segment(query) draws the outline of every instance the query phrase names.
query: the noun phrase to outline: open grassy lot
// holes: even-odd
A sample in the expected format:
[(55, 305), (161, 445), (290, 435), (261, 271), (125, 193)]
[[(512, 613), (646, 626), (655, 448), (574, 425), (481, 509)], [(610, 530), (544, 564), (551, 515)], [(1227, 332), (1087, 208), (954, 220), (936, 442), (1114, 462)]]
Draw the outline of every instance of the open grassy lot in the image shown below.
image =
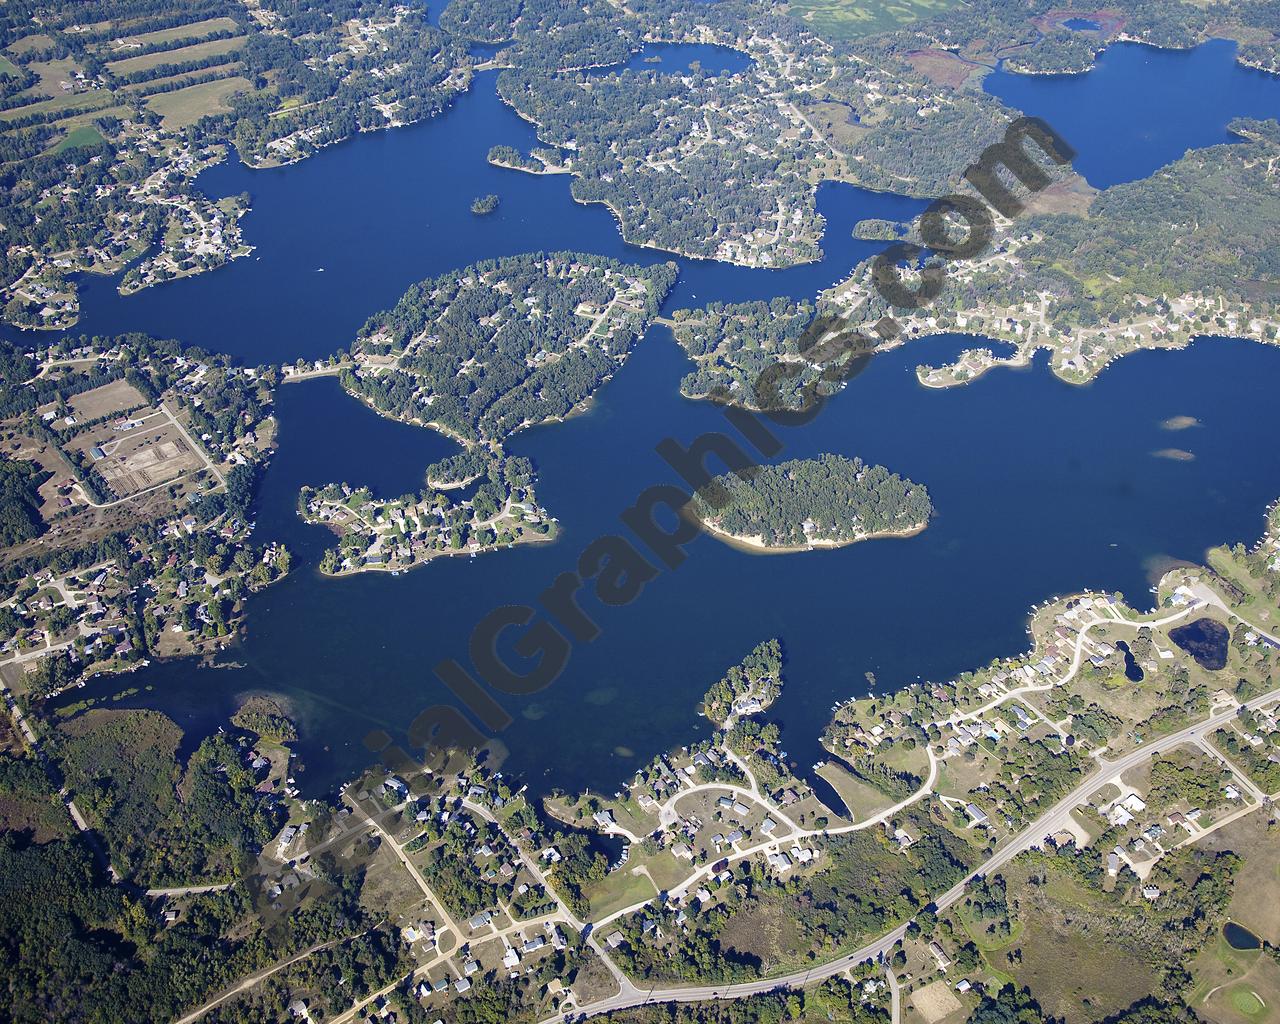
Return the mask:
[(238, 49), (244, 42), (244, 36), (213, 40), (170, 50), (163, 50), (141, 56), (121, 59), (106, 65), (110, 75), (123, 77), (158, 66), (172, 64), (183, 64), (222, 55)]
[(791, 0), (787, 9), (791, 15), (799, 18), (820, 35), (835, 39), (853, 39), (891, 30), (948, 10), (958, 5), (958, 0)]
[(1209, 549), (1207, 556), (1209, 566), (1236, 585), (1246, 596), (1243, 603), (1249, 617), (1264, 628), (1280, 621), (1280, 607), (1265, 593), (1263, 581), (1253, 576), (1246, 565), (1229, 547), (1221, 546)]
[(826, 761), (816, 773), (831, 785), (855, 821), (871, 817), (874, 813), (892, 805), (896, 801), (855, 777), (845, 766), (832, 757)]
[(40, 81), (20, 95), (22, 99), (36, 100), (43, 98), (55, 98), (64, 95), (63, 83), (72, 84), (74, 72), (81, 70), (77, 64), (69, 58), (45, 62), (34, 62), (28, 65), (28, 70), (36, 74)]
[(986, 954), (994, 967), (1014, 974), (1018, 985), (1027, 985), (1046, 1012), (1071, 1024), (1097, 1020), (1118, 1007), (1127, 1006), (1156, 990), (1159, 979), (1152, 967), (1130, 948), (1124, 926), (1109, 898), (1083, 888), (1063, 872), (1050, 870), (1045, 885), (1027, 891), (1020, 880), (1027, 866), (1018, 863), (1006, 871), (1011, 891), (1028, 892), (1020, 911), (1022, 930), (1006, 950)]
[(224, 64), (219, 64), (212, 68), (207, 68), (154, 79), (123, 86), (119, 92), (130, 97), (143, 97), (196, 84), (207, 82), (210, 74), (216, 71), (218, 80), (235, 76), (243, 72), (245, 65), (242, 60), (233, 60)]
[(11, 77), (17, 77), (20, 73), (20, 69), (10, 60), (2, 55), (0, 55), (0, 75)]
[(180, 129), (196, 122), (206, 116), (230, 112), (230, 108), (226, 102), (228, 97), (238, 91), (252, 92), (253, 86), (248, 80), (238, 75), (147, 98), (146, 105), (161, 116), (164, 126), (171, 129)]
[(585, 887), (584, 891), (589, 900), (593, 918), (604, 917), (642, 900), (651, 898), (657, 894), (656, 888), (645, 874), (633, 874), (630, 869), (624, 868), (609, 875), (598, 883), (593, 883)]
[(133, 385), (121, 379), (79, 394), (72, 397), (67, 403), (78, 419), (89, 420), (145, 405), (147, 400)]
[(52, 98), (5, 110), (0, 112), (0, 122), (6, 122), (37, 114), (80, 111), (99, 111), (112, 103), (112, 95), (104, 89), (95, 92), (75, 94), (69, 93)]
[(169, 28), (118, 38), (105, 45), (112, 51), (124, 51), (134, 45), (148, 46), (180, 40), (197, 40), (217, 32), (236, 30), (237, 24), (233, 19), (226, 17), (216, 17)]
[(32, 34), (18, 39), (11, 43), (7, 48), (10, 53), (19, 56), (35, 51), (44, 50), (54, 45), (54, 41), (50, 36), (42, 34)]
[(56, 146), (54, 152), (59, 153), (82, 146), (94, 145), (104, 141), (100, 132), (92, 125), (82, 125), (69, 132)]

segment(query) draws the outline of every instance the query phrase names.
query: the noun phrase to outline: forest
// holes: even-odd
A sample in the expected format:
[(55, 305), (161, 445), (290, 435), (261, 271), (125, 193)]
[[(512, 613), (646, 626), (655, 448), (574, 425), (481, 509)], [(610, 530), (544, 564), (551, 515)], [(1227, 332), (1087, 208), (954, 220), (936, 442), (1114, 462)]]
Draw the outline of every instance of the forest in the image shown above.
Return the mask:
[(249, 865), (248, 854), (261, 848), (282, 825), (281, 811), (254, 791), (258, 781), (244, 765), (238, 749), (221, 733), (203, 740), (184, 767), (176, 758), (183, 731), (158, 711), (87, 711), (54, 734), (55, 757), (78, 804), (103, 837), (115, 866), (126, 877), (150, 885), (225, 881)]
[(934, 510), (926, 488), (890, 472), (884, 467), (864, 464), (861, 459), (825, 454), (815, 459), (799, 459), (757, 469), (747, 481), (732, 473), (718, 477), (694, 496), (691, 510), (699, 520), (732, 537), (757, 540), (763, 547), (801, 547), (813, 544), (843, 544), (881, 535), (902, 533), (916, 530), (926, 523)]
[(31, 463), (6, 460), (0, 463), (0, 546), (10, 546), (39, 536), (45, 530), (39, 511), (40, 501), (37, 489), (49, 475)]

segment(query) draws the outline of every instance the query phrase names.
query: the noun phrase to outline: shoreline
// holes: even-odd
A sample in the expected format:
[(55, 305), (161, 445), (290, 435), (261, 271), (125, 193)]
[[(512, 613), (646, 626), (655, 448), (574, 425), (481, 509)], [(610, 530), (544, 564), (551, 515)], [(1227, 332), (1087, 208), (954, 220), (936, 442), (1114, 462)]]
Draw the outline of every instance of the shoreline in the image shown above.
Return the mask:
[(929, 526), (927, 521), (902, 530), (881, 531), (859, 535), (846, 540), (819, 539), (803, 545), (766, 545), (759, 536), (746, 537), (730, 534), (689, 512), (688, 517), (704, 533), (734, 549), (761, 556), (801, 553), (824, 550), (834, 550), (870, 540), (883, 539), (908, 539), (921, 533)]

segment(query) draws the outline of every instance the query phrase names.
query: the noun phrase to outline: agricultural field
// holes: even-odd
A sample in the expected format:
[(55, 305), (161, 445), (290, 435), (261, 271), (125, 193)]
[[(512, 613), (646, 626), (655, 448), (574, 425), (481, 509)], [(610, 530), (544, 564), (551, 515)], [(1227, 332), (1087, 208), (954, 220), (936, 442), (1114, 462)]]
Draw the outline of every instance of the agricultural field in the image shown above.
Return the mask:
[(178, 130), (195, 123), (204, 117), (229, 112), (231, 108), (226, 102), (231, 95), (237, 92), (251, 92), (253, 87), (251, 82), (239, 75), (191, 86), (170, 92), (153, 95), (146, 100), (146, 106), (161, 116), (163, 125), (168, 129)]
[(176, 479), (205, 466), (204, 455), (193, 449), (179, 428), (166, 411), (160, 410), (129, 420), (137, 425), (122, 433), (122, 428), (112, 424), (103, 424), (76, 437), (69, 447), (92, 460), (95, 469), (117, 498), (125, 498)]
[(228, 17), (217, 17), (203, 21), (188, 23), (170, 28), (117, 38), (104, 45), (99, 52), (103, 54), (126, 54), (130, 49), (153, 46), (180, 41), (198, 40), (218, 32), (234, 32), (238, 30), (237, 22)]
[(211, 59), (236, 50), (245, 42), (245, 36), (206, 41), (174, 49), (120, 59), (107, 65), (108, 72), (114, 77), (123, 78), (164, 65), (179, 64), (202, 61), (212, 63)]
[[(79, 421), (89, 421), (139, 408), (147, 404), (145, 397), (131, 384), (125, 380), (121, 379), (73, 396), (66, 402), (74, 416)], [(48, 410), (42, 408), (42, 413)]]
[(832, 39), (849, 40), (885, 32), (928, 18), (957, 6), (959, 0), (791, 0), (787, 6), (788, 13), (798, 18), (819, 35)]

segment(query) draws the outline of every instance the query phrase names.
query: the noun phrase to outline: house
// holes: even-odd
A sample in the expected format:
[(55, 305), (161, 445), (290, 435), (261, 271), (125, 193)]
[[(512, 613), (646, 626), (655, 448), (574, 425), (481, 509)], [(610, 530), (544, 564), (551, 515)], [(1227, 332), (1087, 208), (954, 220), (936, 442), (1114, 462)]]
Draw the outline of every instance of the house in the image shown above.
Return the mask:
[(974, 803), (970, 802), (965, 805), (965, 811), (970, 820), (971, 826), (981, 826), (986, 825), (989, 821), (988, 817), (985, 812)]
[(792, 862), (786, 853), (779, 852), (768, 854), (768, 861), (771, 867), (780, 872), (788, 869), (792, 866)]
[(1107, 871), (1109, 875), (1113, 877), (1118, 875), (1120, 864), (1120, 856), (1114, 851), (1107, 855)]
[(515, 948), (508, 946), (502, 961), (502, 965), (508, 969), (515, 969), (520, 964), (520, 957)]
[(464, 977), (456, 980), (454, 983), (454, 988), (456, 993), (461, 994), (468, 992), (472, 986), (470, 979)]
[(384, 780), (383, 787), (384, 792), (394, 796), (401, 800), (406, 799), (409, 791), (407, 785), (401, 780), (394, 776), (389, 776)]
[(625, 942), (625, 938), (620, 931), (615, 931), (608, 936), (605, 941), (609, 948), (616, 949)]
[(929, 950), (937, 961), (940, 969), (944, 972), (951, 966), (951, 961), (940, 944), (935, 940), (930, 942), (929, 946)]
[(1147, 900), (1154, 901), (1158, 899), (1161, 894), (1161, 891), (1159, 887), (1154, 885), (1147, 885), (1142, 890), (1142, 894)]
[(298, 834), (298, 830), (296, 826), (288, 825), (281, 833), (278, 840), (277, 849), (278, 856), (283, 858), (288, 847), (294, 840)]
[(492, 920), (492, 912), (488, 911), (484, 911), (475, 915), (467, 921), (467, 925), (472, 931), (488, 926)]
[(770, 818), (766, 818), (760, 827), (760, 832), (765, 835), (771, 834), (777, 827), (777, 823)]

